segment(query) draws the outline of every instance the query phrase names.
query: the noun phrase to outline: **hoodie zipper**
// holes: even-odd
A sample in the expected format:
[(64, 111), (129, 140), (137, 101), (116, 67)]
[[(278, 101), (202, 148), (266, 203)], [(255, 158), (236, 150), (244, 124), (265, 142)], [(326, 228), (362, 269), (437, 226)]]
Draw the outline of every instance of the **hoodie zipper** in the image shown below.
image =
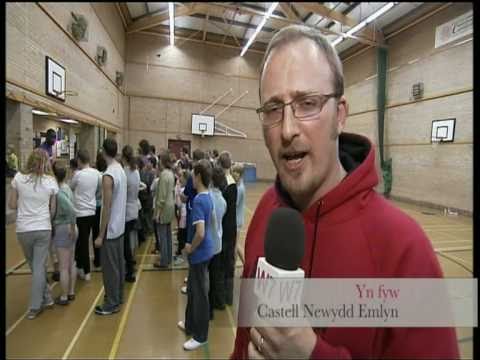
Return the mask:
[(317, 208), (315, 220), (314, 237), (311, 248), (310, 257), (310, 262), (308, 278), (312, 278), (311, 277), (313, 266), (314, 254), (314, 250), (316, 247), (317, 235), (318, 225), (319, 219), (318, 221), (320, 211), (321, 209), (324, 205), (324, 200), (321, 200)]

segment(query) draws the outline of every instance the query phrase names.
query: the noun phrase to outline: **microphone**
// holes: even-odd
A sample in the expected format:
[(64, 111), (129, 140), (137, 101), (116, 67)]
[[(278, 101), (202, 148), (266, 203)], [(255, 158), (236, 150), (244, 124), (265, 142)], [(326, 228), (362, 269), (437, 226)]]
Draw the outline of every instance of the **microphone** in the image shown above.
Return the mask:
[(304, 271), (299, 266), (304, 254), (305, 231), (302, 217), (298, 211), (290, 208), (279, 208), (273, 212), (269, 220), (267, 227), (264, 245), (264, 251), (265, 257), (259, 257), (257, 265), (256, 278), (260, 279), (269, 278), (304, 278)]
[[(303, 285), (305, 274), (303, 269), (299, 268), (300, 263), (304, 255), (305, 230), (301, 214), (296, 210), (289, 208), (279, 208), (272, 213), (267, 226), (264, 244), (265, 257), (258, 258), (254, 287), (254, 291), (257, 311), (251, 314), (257, 324), (262, 323), (266, 326), (272, 325), (271, 320), (275, 318), (275, 326), (292, 326), (291, 316), (298, 317), (299, 309), (303, 295)], [(276, 318), (275, 314), (285, 314), (280, 318)]]

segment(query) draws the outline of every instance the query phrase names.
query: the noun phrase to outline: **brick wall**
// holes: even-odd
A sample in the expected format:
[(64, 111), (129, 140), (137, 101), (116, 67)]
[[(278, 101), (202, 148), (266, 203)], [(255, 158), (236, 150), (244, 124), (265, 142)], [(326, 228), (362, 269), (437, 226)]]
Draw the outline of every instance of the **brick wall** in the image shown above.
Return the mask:
[[(454, 4), (388, 40), (387, 109), (385, 116), (385, 155), (393, 158), (393, 175), (392, 196), (421, 203), (454, 208), (471, 212), (473, 207), (473, 122), (473, 46), (472, 41), (457, 45), (451, 44), (439, 49), (434, 48), (436, 27), (470, 10), (472, 6), (468, 3)], [(376, 141), (377, 135), (376, 92), (377, 85), (376, 72), (376, 51), (371, 49), (344, 62), (344, 71), (346, 83), (346, 93), (350, 102), (350, 116), (347, 122), (348, 129), (369, 135)], [(432, 120), (456, 118), (455, 142), (442, 144), (435, 148), (430, 143)], [(424, 101), (412, 102), (410, 98), (411, 86), (417, 82), (424, 82)]]

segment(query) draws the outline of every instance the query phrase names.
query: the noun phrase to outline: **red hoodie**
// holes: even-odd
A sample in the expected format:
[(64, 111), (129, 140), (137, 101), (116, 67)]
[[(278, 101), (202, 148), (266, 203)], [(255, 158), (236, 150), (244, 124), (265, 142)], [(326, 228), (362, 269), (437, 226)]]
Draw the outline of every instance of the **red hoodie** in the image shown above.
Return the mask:
[[(369, 140), (361, 135), (343, 133), (339, 139), (340, 159), (348, 175), (342, 182), (302, 213), (305, 226), (305, 252), (301, 266), (308, 278), (438, 278), (443, 276), (431, 243), (421, 228), (415, 221), (373, 190), (378, 181), (375, 165), (375, 151)], [(409, 358), (455, 359), (459, 357), (455, 328), (343, 328), (333, 327), (325, 329), (314, 329), (318, 338), (310, 358), (327, 359), (374, 358)], [(292, 201), (277, 179), (276, 184), (267, 190), (260, 201), (249, 226), (245, 247), (245, 261), (243, 277), (254, 277), (257, 259), (264, 256), (264, 235), (270, 214), (278, 207), (293, 206)], [(249, 328), (238, 328), (232, 359), (248, 359)]]

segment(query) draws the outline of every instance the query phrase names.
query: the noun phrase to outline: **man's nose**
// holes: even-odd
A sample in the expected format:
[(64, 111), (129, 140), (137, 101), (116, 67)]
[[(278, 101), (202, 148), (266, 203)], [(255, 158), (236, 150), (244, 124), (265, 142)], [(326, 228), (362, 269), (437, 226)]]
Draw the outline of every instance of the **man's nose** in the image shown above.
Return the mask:
[(282, 140), (288, 143), (292, 141), (294, 137), (299, 135), (300, 130), (298, 124), (299, 126), (298, 120), (295, 118), (292, 106), (288, 105), (284, 107), (283, 113), (283, 117), (281, 125), (282, 127)]

